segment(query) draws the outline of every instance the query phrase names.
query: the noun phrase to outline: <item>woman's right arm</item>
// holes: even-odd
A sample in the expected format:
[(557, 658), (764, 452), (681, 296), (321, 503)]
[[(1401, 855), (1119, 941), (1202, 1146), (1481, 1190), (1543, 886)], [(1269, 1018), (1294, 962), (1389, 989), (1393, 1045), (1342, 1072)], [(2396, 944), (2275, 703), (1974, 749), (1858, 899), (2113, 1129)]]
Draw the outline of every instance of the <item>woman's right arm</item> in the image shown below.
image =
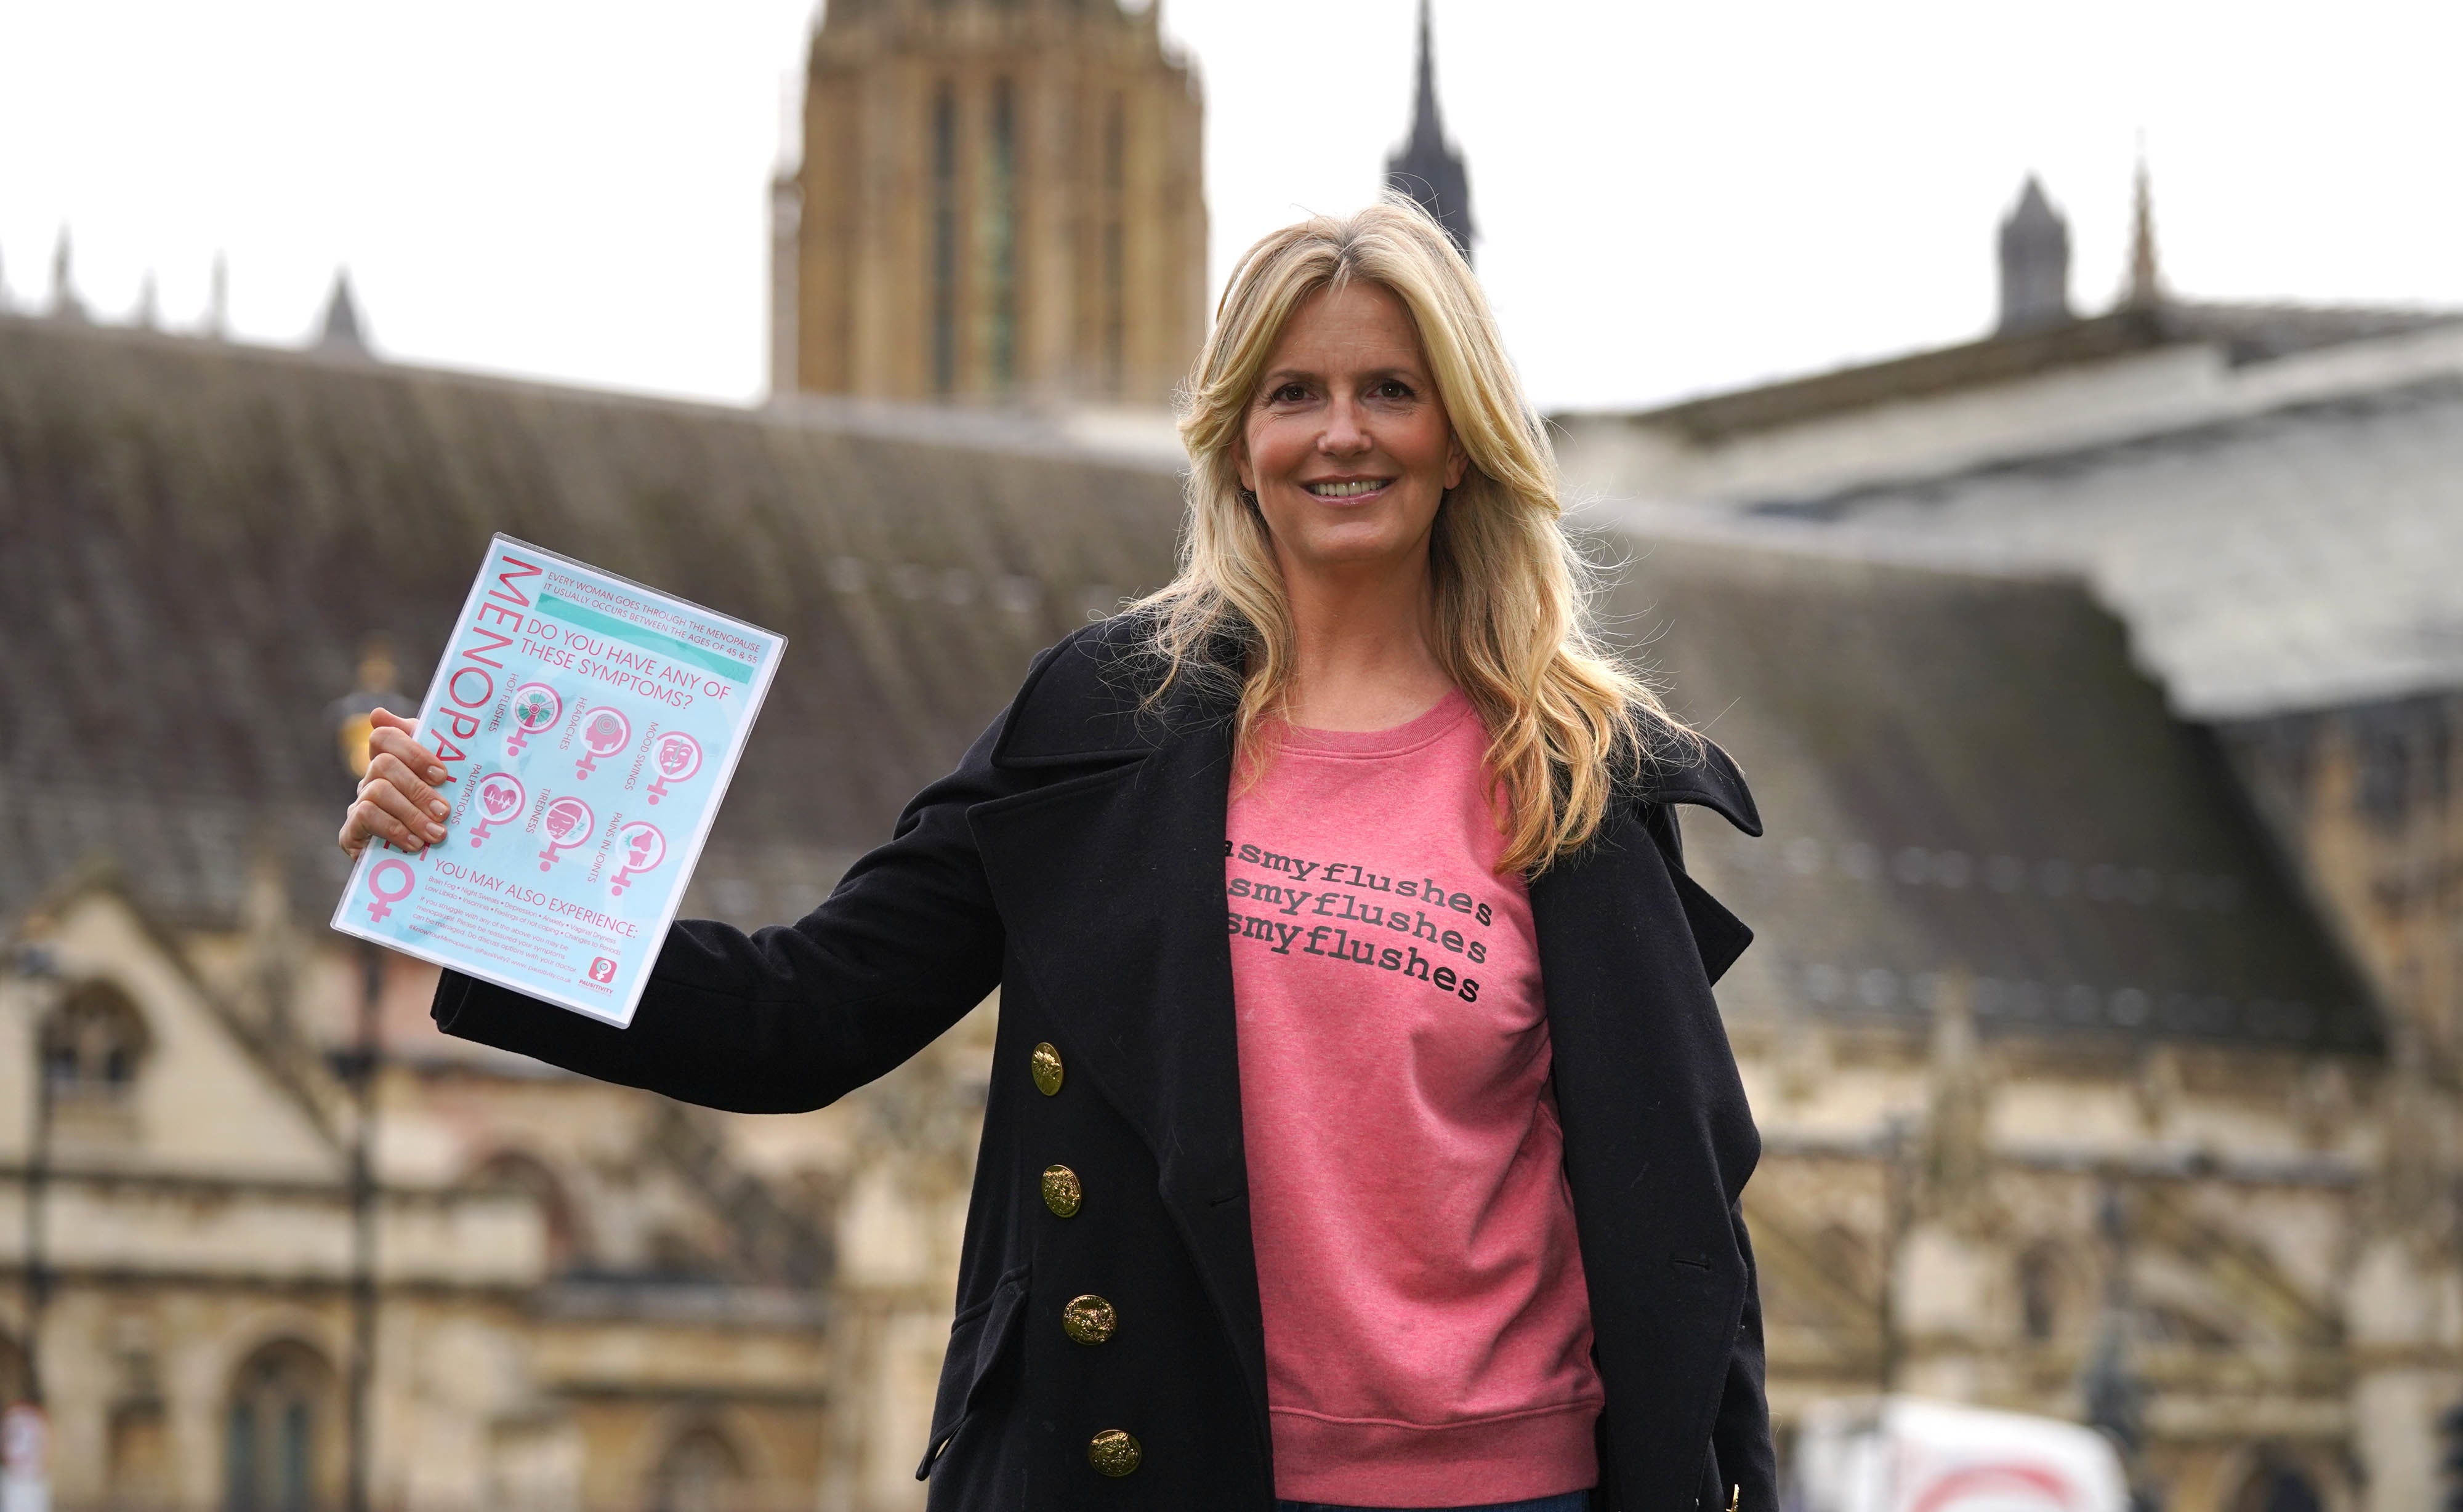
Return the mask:
[[(966, 819), (969, 807), (1028, 785), (1026, 778), (995, 768), (990, 757), (1002, 724), (996, 720), (950, 774), (927, 788), (908, 805), (888, 843), (862, 857), (822, 904), (799, 922), (749, 934), (710, 920), (681, 920), (669, 931), (631, 1026), (621, 1029), (449, 970), (440, 980), (432, 1012), (444, 1032), (518, 1052), (598, 1078), (735, 1112), (797, 1112), (823, 1106), (903, 1063), (957, 1021), (998, 983), (1005, 937)], [(379, 718), (369, 779), (342, 832), (346, 851), (374, 834), (401, 843), (432, 796), (418, 776), (435, 767), (404, 721)]]

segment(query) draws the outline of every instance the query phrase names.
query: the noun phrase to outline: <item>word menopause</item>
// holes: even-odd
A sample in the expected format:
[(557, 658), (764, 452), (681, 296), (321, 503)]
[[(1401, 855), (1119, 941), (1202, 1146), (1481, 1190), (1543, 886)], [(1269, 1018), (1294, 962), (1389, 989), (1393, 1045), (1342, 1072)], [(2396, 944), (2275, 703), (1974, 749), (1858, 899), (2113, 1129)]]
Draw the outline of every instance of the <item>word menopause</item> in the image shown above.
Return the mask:
[[(1353, 863), (1310, 861), (1227, 840), (1225, 856), (1275, 875), (1275, 881), (1235, 876), (1226, 882), (1227, 898), (1266, 907), (1266, 916), (1229, 912), (1230, 937), (1261, 941), (1274, 953), (1289, 955), (1295, 950), (1415, 978), (1469, 1003), (1477, 1001), (1481, 983), (1445, 961), (1445, 952), (1480, 965), (1489, 959), (1486, 942), (1465, 931), (1493, 922), (1493, 905), (1427, 877), (1374, 873)], [(1399, 907), (1387, 899), (1410, 899), (1417, 907)]]

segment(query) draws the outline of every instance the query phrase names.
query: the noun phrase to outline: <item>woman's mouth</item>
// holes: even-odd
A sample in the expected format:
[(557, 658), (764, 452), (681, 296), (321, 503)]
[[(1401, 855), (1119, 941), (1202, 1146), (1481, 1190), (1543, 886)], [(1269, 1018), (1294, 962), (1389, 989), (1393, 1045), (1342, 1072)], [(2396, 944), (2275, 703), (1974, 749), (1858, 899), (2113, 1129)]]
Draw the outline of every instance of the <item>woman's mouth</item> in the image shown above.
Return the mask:
[(1314, 497), (1330, 501), (1346, 501), (1360, 498), (1382, 491), (1395, 480), (1389, 478), (1369, 479), (1311, 483), (1304, 486)]

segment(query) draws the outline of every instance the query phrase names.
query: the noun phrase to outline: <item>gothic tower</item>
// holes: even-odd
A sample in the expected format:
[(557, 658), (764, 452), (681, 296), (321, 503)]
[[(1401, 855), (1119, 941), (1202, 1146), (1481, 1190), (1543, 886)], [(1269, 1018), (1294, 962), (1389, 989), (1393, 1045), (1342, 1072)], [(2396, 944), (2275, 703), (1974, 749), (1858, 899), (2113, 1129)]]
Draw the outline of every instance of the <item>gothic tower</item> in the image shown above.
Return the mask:
[(1201, 162), (1202, 98), (1191, 70), (1162, 46), (1156, 3), (1132, 15), (1116, 0), (830, 0), (809, 52), (799, 166), (773, 187), (774, 254), (794, 260), (774, 281), (774, 389), (911, 400), (996, 399), (1166, 403), (1205, 333), (1206, 223)]
[(1467, 170), (1463, 157), (1446, 140), (1434, 86), (1429, 0), (1422, 0), (1419, 12), (1417, 85), (1411, 132), (1405, 145), (1386, 160), (1385, 186), (1409, 196), (1431, 213), (1468, 259), (1474, 229), (1471, 215)]
[(2048, 202), (2036, 176), (2028, 176), (2017, 204), (1999, 227), (2000, 308), (1997, 334), (2011, 335), (2060, 325), (2072, 318), (2068, 291), (2070, 245), (2066, 223)]

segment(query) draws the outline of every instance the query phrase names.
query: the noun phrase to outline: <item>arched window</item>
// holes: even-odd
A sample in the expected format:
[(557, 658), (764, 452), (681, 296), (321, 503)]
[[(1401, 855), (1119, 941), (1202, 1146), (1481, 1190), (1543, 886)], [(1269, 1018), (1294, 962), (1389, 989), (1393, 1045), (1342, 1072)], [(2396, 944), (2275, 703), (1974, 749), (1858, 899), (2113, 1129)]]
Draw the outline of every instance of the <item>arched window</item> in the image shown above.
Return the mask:
[(2059, 1245), (2049, 1241), (2032, 1245), (2018, 1257), (2016, 1277), (2018, 1304), (2023, 1337), (2038, 1344), (2052, 1340), (2061, 1329), (2070, 1302), (2066, 1269)]
[(124, 1094), (135, 1081), (151, 1040), (142, 1017), (123, 992), (107, 983), (88, 982), (77, 984), (44, 1023), (41, 1038), (44, 1073), (54, 1097), (115, 1099)]
[(301, 1344), (286, 1341), (268, 1345), (251, 1355), (235, 1375), (226, 1419), (225, 1512), (312, 1512), (334, 1504), (338, 1474), (334, 1372), (316, 1351)]
[(548, 1270), (554, 1275), (569, 1271), (587, 1261), (587, 1250), (578, 1217), (562, 1181), (544, 1161), (524, 1152), (508, 1150), (494, 1154), (478, 1166), (471, 1177), (474, 1184), (521, 1192), (535, 1199), (546, 1229)]
[(2262, 1456), (2256, 1468), (2230, 1504), (2233, 1512), (2322, 1512), (2326, 1502), (2307, 1475), (2299, 1467), (2272, 1453)]
[(649, 1504), (652, 1512), (734, 1512), (746, 1504), (747, 1479), (741, 1456), (724, 1434), (706, 1423), (681, 1433), (664, 1455), (655, 1473)]

